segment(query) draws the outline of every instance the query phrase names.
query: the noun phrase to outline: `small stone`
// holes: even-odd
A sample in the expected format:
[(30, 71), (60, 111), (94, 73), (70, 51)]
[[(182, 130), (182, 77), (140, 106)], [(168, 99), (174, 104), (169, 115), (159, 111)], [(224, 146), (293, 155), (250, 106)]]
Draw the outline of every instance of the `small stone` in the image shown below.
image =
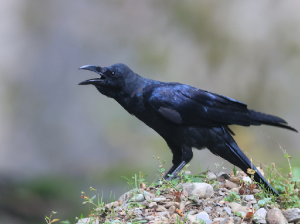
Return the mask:
[(205, 207), (204, 209), (205, 213), (206, 211), (209, 215), (212, 211), (212, 207)]
[(213, 194), (213, 188), (210, 184), (204, 183), (186, 183), (182, 185), (182, 188), (186, 188), (186, 189), (188, 192), (188, 196), (196, 196), (200, 198), (207, 198), (212, 196)]
[(228, 218), (229, 216), (226, 211), (225, 211), (221, 213), (220, 216), (220, 217), (224, 218)]
[(152, 208), (157, 206), (157, 203), (155, 202), (150, 202), (149, 204), (149, 208)]
[(223, 209), (228, 213), (226, 214), (231, 215), (231, 209), (229, 207), (224, 207)]
[(179, 202), (175, 202), (175, 206), (176, 208), (180, 208), (180, 203)]
[(165, 197), (161, 197), (159, 198), (155, 198), (151, 201), (156, 202), (161, 202), (166, 201), (166, 198)]
[(226, 219), (224, 218), (214, 218), (213, 220), (213, 224), (219, 224), (224, 220)]
[(122, 204), (126, 203), (128, 200), (132, 198), (137, 191), (137, 189), (132, 189), (131, 191), (127, 192), (120, 196), (121, 197), (117, 200)]
[(300, 221), (300, 209), (298, 208), (295, 208), (291, 209), (287, 209), (287, 210), (282, 212), (285, 217), (286, 218), (288, 222), (295, 223), (299, 221)]
[(140, 203), (142, 206), (149, 207), (150, 202), (146, 201), (144, 201)]
[(252, 181), (250, 177), (249, 176), (245, 176), (244, 178), (243, 176), (243, 181), (247, 182), (248, 183), (252, 183)]
[(169, 212), (167, 211), (163, 211), (161, 212), (157, 212), (156, 214), (161, 216), (164, 217), (168, 217), (169, 216)]
[(193, 215), (197, 212), (193, 210), (191, 210), (187, 212), (187, 214), (192, 215)]
[(266, 223), (266, 219), (267, 211), (263, 208), (261, 208), (257, 210), (254, 214), (254, 216), (253, 220), (257, 223)]
[(209, 180), (216, 180), (217, 178), (217, 177), (213, 172), (209, 171), (208, 171), (206, 175), (206, 178)]
[(154, 195), (144, 190), (143, 193), (145, 199), (149, 201), (153, 198), (154, 198)]
[(170, 207), (175, 205), (175, 202), (168, 202), (164, 205), (166, 208), (170, 208)]
[(217, 174), (217, 177), (225, 177), (223, 178), (228, 179), (231, 177), (225, 172), (221, 172)]
[(188, 202), (185, 202), (185, 206), (189, 205), (190, 204), (192, 203), (190, 201), (186, 201)]
[(156, 209), (157, 212), (161, 212), (166, 211), (166, 208), (164, 206), (158, 205), (158, 207)]
[(113, 208), (114, 204), (114, 202), (112, 202), (107, 204), (106, 203), (105, 208), (109, 209)]
[(239, 217), (233, 217), (233, 220), (234, 224), (241, 224), (241, 220), (243, 220)]
[(237, 184), (230, 181), (226, 180), (224, 187), (225, 185), (225, 187), (230, 189), (235, 188), (239, 187), (238, 186)]
[(142, 212), (139, 208), (136, 208), (134, 211), (135, 213), (139, 215), (143, 213)]
[(170, 214), (173, 214), (175, 211), (175, 206), (173, 204), (170, 208), (169, 206), (169, 210), (168, 210)]
[(142, 194), (137, 194), (133, 196), (131, 200), (134, 202), (141, 202), (145, 200), (144, 195)]
[(233, 217), (228, 217), (230, 218), (227, 218), (220, 222), (220, 224), (235, 224)]
[(219, 206), (218, 205), (215, 209), (215, 211), (219, 214), (221, 214), (223, 210), (224, 209)]
[(196, 220), (202, 220), (207, 224), (213, 223), (212, 222), (212, 220), (210, 220), (209, 215), (204, 211), (202, 212), (201, 212), (195, 215), (194, 216)]
[(257, 202), (257, 200), (255, 199), (248, 202), (251, 204), (256, 204)]
[(236, 187), (238, 188), (233, 188), (229, 191), (239, 193), (240, 187)]
[(187, 218), (190, 224), (191, 223), (195, 223), (196, 221), (196, 220), (195, 216), (191, 215), (190, 216), (188, 213)]
[(242, 198), (243, 196), (244, 200), (248, 201), (255, 200), (254, 195), (243, 195)]
[(247, 214), (248, 210), (248, 207), (244, 206), (241, 205), (235, 202), (230, 202), (232, 203), (229, 203), (230, 208), (231, 206), (231, 211), (234, 213), (239, 212), (243, 212)]
[(119, 201), (115, 201), (113, 205), (114, 205), (115, 208), (119, 206), (120, 205)]
[(185, 207), (185, 202), (183, 201), (180, 203), (179, 210), (183, 211)]
[(152, 215), (148, 216), (146, 218), (151, 221), (152, 220), (154, 220), (156, 218)]
[(218, 195), (225, 196), (225, 192), (224, 194), (221, 190), (218, 192), (220, 194)]
[(266, 220), (268, 224), (285, 224), (289, 223), (287, 221), (281, 212), (280, 209), (277, 208), (273, 208), (268, 211), (266, 216)]
[(119, 206), (115, 208), (114, 209), (115, 212), (119, 212), (121, 209), (121, 207)]

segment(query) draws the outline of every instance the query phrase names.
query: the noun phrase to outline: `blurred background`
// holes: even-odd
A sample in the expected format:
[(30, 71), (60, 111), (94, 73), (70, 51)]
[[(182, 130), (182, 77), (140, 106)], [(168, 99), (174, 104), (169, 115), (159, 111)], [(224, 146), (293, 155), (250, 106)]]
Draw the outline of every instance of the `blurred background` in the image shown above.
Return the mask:
[[(77, 86), (79, 82), (96, 76), (92, 72), (77, 70), (81, 65), (92, 64), (107, 66), (120, 62), (127, 64), (133, 71), (145, 77), (162, 81), (180, 82), (237, 99), (248, 104), (249, 108), (279, 116), (288, 121), (291, 126), (300, 129), (300, 87), (300, 1), (253, 0), (245, 1), (232, 0), (227, 2), (213, 0), (201, 1), (119, 1), (115, 0), (97, 1), (93, 0), (81, 1), (77, 0), (67, 1), (1, 0), (0, 5), (0, 27), (1, 33), (0, 50), (0, 98), (1, 102), (0, 119), (0, 222), (8, 224), (44, 223), (44, 216), (57, 211), (56, 217), (74, 223), (75, 216), (88, 215), (88, 207), (82, 207), (81, 191), (88, 192), (91, 185), (108, 200), (111, 190), (117, 199), (126, 190), (126, 181), (121, 176), (125, 175), (129, 178), (141, 171), (149, 176), (145, 179), (151, 183), (158, 172), (159, 161), (151, 156), (158, 156), (166, 161), (165, 169), (171, 166), (171, 153), (164, 141), (152, 130), (130, 115), (113, 100), (101, 95), (93, 86)], [(294, 176), (300, 176), (300, 139), (298, 134), (282, 129), (265, 127), (232, 127), (237, 134), (235, 138), (239, 145), (256, 164), (262, 163), (269, 165), (274, 162), (286, 174), (288, 170), (288, 163), (276, 141), (292, 156), (291, 162)], [(225, 171), (232, 172), (232, 165), (213, 155), (207, 149), (195, 153), (189, 169), (194, 173), (208, 169), (216, 172), (224, 167)], [(223, 164), (219, 169), (215, 163)]]

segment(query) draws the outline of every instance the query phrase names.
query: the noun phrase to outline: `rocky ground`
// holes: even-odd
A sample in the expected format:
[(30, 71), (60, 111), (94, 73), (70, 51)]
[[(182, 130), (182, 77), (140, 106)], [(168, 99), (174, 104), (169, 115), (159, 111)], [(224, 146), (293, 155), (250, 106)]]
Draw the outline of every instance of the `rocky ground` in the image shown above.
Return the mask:
[[(245, 173), (238, 171), (236, 176), (230, 176), (224, 173), (215, 174), (211, 172), (205, 173), (204, 179), (198, 178), (198, 183), (196, 178), (185, 181), (162, 182), (157, 186), (147, 187), (142, 183), (139, 184), (141, 188), (136, 188), (124, 194), (116, 201), (106, 204), (102, 203), (92, 212), (89, 218), (79, 220), (77, 224), (89, 223), (93, 224), (104, 223), (186, 223), (213, 223), (217, 224), (250, 223), (270, 223), (268, 224), (300, 223), (300, 208), (283, 209), (274, 197), (267, 197), (251, 180)], [(87, 202), (91, 199), (83, 195)], [(186, 178), (189, 178), (187, 173)]]

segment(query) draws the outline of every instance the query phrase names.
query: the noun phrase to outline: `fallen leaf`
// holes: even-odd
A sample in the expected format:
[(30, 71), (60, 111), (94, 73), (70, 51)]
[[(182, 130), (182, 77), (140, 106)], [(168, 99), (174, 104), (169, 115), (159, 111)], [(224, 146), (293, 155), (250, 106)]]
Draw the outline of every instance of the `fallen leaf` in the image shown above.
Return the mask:
[(181, 210), (177, 209), (175, 209), (175, 212), (182, 217), (183, 215)]

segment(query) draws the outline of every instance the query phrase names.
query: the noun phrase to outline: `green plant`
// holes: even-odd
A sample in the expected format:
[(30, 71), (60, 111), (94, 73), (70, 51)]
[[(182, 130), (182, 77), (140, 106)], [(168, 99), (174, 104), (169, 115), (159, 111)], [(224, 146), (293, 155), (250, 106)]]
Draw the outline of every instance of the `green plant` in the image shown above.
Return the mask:
[(52, 221), (52, 215), (56, 214), (57, 212), (52, 211), (50, 215), (50, 217), (45, 216), (46, 223), (49, 224), (59, 221), (59, 219), (53, 219)]
[(230, 202), (236, 202), (240, 201), (240, 195), (239, 197), (238, 193), (231, 191), (228, 196), (224, 197), (224, 200)]

